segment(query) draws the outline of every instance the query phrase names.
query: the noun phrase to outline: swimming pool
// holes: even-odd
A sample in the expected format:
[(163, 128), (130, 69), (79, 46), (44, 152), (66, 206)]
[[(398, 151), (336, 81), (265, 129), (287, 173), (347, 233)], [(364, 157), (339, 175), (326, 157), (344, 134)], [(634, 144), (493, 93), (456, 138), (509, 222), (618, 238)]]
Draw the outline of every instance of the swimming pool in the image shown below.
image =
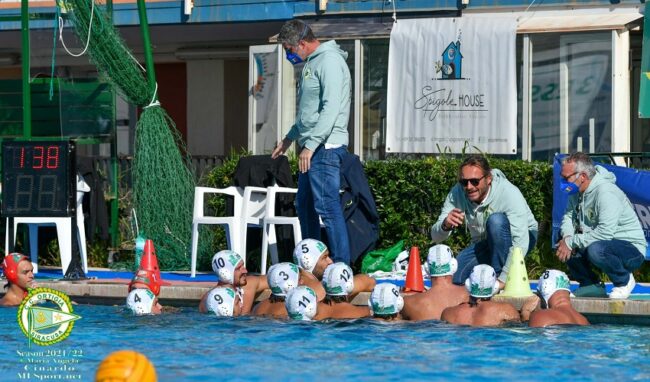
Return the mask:
[(25, 371), (24, 352), (41, 352), (54, 349), (81, 352), (69, 375), (79, 375), (83, 381), (92, 381), (99, 362), (113, 350), (132, 349), (142, 352), (152, 360), (161, 381), (249, 380), (253, 381), (356, 380), (368, 381), (441, 379), (474, 380), (537, 380), (562, 378), (574, 381), (607, 379), (611, 381), (647, 380), (650, 375), (650, 331), (647, 327), (603, 325), (584, 327), (533, 329), (521, 326), (495, 329), (456, 327), (437, 322), (386, 324), (369, 320), (311, 323), (278, 321), (248, 317), (221, 320), (186, 307), (177, 313), (158, 316), (132, 317), (122, 307), (79, 305), (74, 312), (84, 317), (75, 324), (71, 336), (59, 344), (47, 347), (32, 345), (31, 350), (16, 321), (16, 308), (0, 308), (0, 332), (3, 340), (0, 349), (0, 381), (26, 381), (17, 374)]

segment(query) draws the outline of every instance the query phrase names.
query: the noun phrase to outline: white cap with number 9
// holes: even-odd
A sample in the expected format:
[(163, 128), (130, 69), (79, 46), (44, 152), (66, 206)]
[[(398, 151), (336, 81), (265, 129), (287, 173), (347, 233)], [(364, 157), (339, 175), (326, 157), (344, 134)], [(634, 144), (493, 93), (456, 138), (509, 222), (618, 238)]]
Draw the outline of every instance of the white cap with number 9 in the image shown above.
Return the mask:
[(229, 287), (216, 287), (208, 293), (206, 301), (207, 310), (212, 312), (221, 317), (232, 317), (234, 313), (235, 297), (236, 295), (235, 290)]

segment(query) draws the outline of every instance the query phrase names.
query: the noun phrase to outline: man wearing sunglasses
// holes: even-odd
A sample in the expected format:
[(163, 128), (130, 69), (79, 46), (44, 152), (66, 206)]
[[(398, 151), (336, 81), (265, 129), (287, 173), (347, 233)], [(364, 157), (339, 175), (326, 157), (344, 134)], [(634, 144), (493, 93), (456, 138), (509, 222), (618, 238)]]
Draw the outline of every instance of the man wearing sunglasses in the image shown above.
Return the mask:
[(580, 283), (580, 287), (573, 293), (578, 297), (607, 297), (599, 276), (592, 270), (593, 265), (608, 275), (614, 286), (608, 297), (615, 299), (627, 299), (636, 285), (632, 272), (639, 268), (643, 263), (647, 245), (641, 224), (629, 200), (624, 193), (615, 183), (616, 176), (603, 167), (595, 165), (587, 154), (578, 152), (563, 158), (561, 172), (561, 189), (570, 195), (561, 226), (561, 237), (557, 247), (556, 256), (568, 265), (571, 276)]
[(298, 108), (296, 122), (285, 137), (277, 146), (272, 154), (273, 158), (285, 153), (293, 141), (297, 141), (300, 150), (298, 161), (300, 171), (296, 201), (298, 215), (301, 225), (302, 237), (320, 240), (320, 216), (325, 226), (333, 259), (350, 264), (350, 252), (347, 228), (343, 215), (339, 196), (341, 164), (344, 157), (347, 153), (348, 135), (347, 129), (349, 118), (351, 94), (349, 69), (346, 63), (347, 53), (340, 49), (335, 41), (319, 42), (308, 25), (299, 20), (290, 20), (284, 24), (278, 36), (278, 40), (285, 50), (287, 58), (293, 65), (304, 62), (299, 82), (298, 97)]
[(469, 276), (474, 266), (484, 264), (492, 266), (498, 276), (500, 290), (504, 287), (508, 272), (508, 258), (513, 247), (519, 247), (527, 254), (533, 248), (537, 238), (538, 225), (526, 201), (518, 188), (508, 181), (500, 170), (491, 168), (486, 158), (481, 155), (470, 155), (462, 163), (459, 170), (459, 180), (446, 197), (440, 216), (431, 229), (431, 235), (434, 242), (446, 241), (452, 231), (464, 225), (471, 236), (471, 244), (457, 255), (458, 268), (453, 278), (453, 283), (462, 285)]

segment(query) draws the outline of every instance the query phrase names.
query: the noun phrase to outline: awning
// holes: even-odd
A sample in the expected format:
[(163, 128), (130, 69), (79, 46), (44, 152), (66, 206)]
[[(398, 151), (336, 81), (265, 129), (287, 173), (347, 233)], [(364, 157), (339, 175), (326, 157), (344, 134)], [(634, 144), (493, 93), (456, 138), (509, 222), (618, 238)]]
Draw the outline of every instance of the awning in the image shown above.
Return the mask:
[[(505, 16), (516, 17), (518, 21), (517, 33), (521, 34), (528, 33), (573, 32), (603, 30), (616, 30), (630, 28), (630, 24), (635, 27), (644, 16), (637, 7), (611, 9), (607, 8), (545, 11), (513, 12), (498, 12), (494, 13), (480, 12), (467, 12), (466, 14), (489, 17), (494, 16)], [(314, 21), (307, 21), (318, 38), (324, 40), (335, 39), (339, 40), (354, 39), (389, 38), (393, 23), (391, 17), (384, 17), (380, 19), (376, 17), (331, 19)], [(269, 42), (276, 43), (278, 34), (269, 37)], [(440, 17), (452, 17), (442, 15)], [(398, 23), (400, 18), (398, 14)]]
[[(338, 40), (355, 39), (389, 38), (393, 23), (391, 17), (385, 17), (380, 20), (376, 18), (363, 18), (351, 20), (349, 19), (335, 19), (316, 21), (312, 21), (306, 20), (319, 40), (327, 40), (334, 39)], [(269, 42), (273, 43), (277, 43), (278, 34), (269, 37)]]
[(568, 12), (564, 15), (546, 16), (542, 16), (534, 15), (528, 18), (525, 14), (521, 16), (518, 24), (517, 33), (570, 32), (604, 30), (614, 30), (625, 29), (632, 23), (643, 18), (643, 14), (636, 11), (625, 13), (604, 13), (575, 15)]

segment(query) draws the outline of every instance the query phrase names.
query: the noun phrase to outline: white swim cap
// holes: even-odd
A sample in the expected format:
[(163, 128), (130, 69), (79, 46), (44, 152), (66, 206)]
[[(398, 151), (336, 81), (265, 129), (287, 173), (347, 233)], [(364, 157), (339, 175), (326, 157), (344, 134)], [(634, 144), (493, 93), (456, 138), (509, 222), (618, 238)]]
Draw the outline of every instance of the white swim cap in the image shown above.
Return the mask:
[(216, 287), (209, 292), (206, 299), (206, 304), (207, 310), (216, 314), (216, 316), (225, 317), (232, 317), (234, 313), (234, 309), (236, 293), (234, 289), (230, 287)]
[(278, 296), (285, 297), (290, 290), (298, 286), (299, 280), (299, 270), (296, 264), (285, 262), (273, 265), (269, 268), (267, 277), (269, 286), (273, 295)]
[(212, 261), (212, 266), (213, 270), (218, 277), (220, 282), (227, 284), (234, 284), (234, 271), (238, 264), (243, 261), (240, 255), (233, 251), (229, 250), (222, 250), (214, 255)]
[(427, 260), (429, 271), (429, 275), (432, 277), (437, 277), (453, 275), (457, 269), (457, 261), (454, 257), (451, 248), (443, 244), (438, 244), (429, 249)]
[(570, 281), (568, 277), (564, 272), (557, 270), (552, 269), (544, 272), (544, 273), (540, 278), (537, 286), (537, 290), (541, 295), (547, 305), (549, 300), (556, 291), (561, 290), (565, 290), (570, 292)]
[(304, 239), (298, 243), (294, 250), (293, 256), (295, 264), (309, 272), (312, 272), (321, 256), (328, 250), (325, 244), (320, 241), (312, 239)]
[(351, 293), (354, 288), (354, 279), (352, 269), (346, 264), (342, 262), (338, 262), (328, 266), (324, 272), (322, 283), (327, 295), (334, 296), (346, 296)]
[(494, 295), (499, 290), (499, 286), (495, 271), (492, 267), (486, 264), (479, 264), (474, 267), (469, 277), (465, 282), (465, 285), (470, 295), (476, 298), (488, 298)]
[(399, 291), (398, 287), (391, 283), (380, 283), (375, 286), (368, 301), (368, 304), (372, 311), (373, 315), (390, 315), (399, 313), (402, 309), (404, 305), (404, 300)]
[(296, 320), (310, 321), (317, 315), (317, 307), (318, 301), (314, 290), (306, 286), (298, 286), (288, 292), (285, 303), (289, 318)]
[(155, 297), (154, 293), (147, 289), (134, 289), (128, 294), (126, 303), (127, 307), (136, 315), (147, 315), (152, 314), (152, 310), (154, 305)]

